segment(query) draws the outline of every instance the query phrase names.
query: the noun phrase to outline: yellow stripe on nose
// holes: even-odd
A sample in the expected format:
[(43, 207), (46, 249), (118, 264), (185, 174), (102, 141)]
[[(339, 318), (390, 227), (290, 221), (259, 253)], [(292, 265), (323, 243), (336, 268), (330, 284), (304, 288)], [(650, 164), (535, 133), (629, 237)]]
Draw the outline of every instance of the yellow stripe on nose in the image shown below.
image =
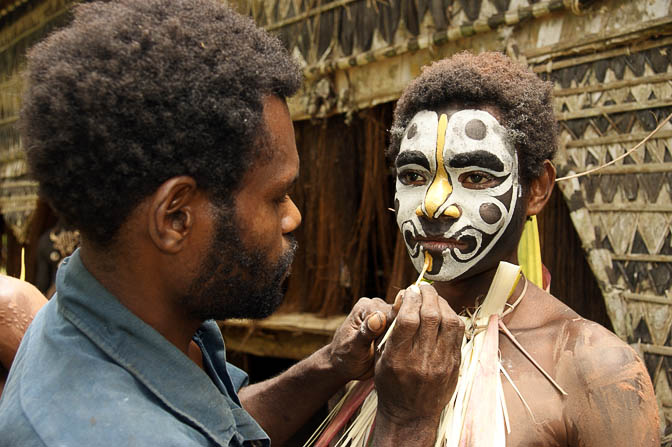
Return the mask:
[(445, 141), (445, 134), (447, 126), (447, 114), (441, 114), (438, 125), (436, 151), (436, 160), (437, 166), (436, 173), (431, 184), (427, 190), (423, 205), (425, 216), (432, 218), (437, 218), (436, 214), (438, 210), (445, 202), (453, 191), (444, 164), (443, 153)]

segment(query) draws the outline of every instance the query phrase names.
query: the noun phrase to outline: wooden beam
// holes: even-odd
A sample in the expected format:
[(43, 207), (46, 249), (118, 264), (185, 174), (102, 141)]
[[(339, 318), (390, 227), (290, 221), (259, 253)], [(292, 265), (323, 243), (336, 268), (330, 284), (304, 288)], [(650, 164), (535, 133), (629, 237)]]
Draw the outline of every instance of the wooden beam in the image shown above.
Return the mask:
[(640, 173), (644, 174), (649, 173), (659, 173), (672, 172), (672, 163), (645, 163), (641, 164), (628, 164), (608, 166), (596, 172), (596, 174), (635, 174)]
[(625, 292), (623, 295), (624, 298), (631, 301), (638, 301), (650, 303), (668, 305), (672, 305), (672, 300), (667, 296), (660, 296), (649, 294), (643, 294), (637, 293)]
[(277, 314), (263, 320), (227, 320), (220, 323), (227, 349), (265, 357), (278, 357), (298, 360), (306, 357), (330, 342), (334, 332), (345, 319), (346, 315), (339, 315), (325, 318), (309, 313), (291, 313), (289, 314)]
[(611, 256), (613, 260), (622, 261), (647, 262), (653, 262), (672, 263), (672, 255), (659, 255), (637, 254), (612, 254)]
[(305, 358), (331, 341), (331, 337), (322, 335), (257, 329), (226, 326), (222, 326), (222, 333), (228, 350), (247, 353), (263, 357), (275, 357), (299, 360)]
[(570, 88), (556, 88), (553, 93), (556, 98), (561, 97), (587, 93), (606, 91), (621, 88), (647, 84), (647, 85), (666, 82), (672, 80), (672, 73), (665, 73), (657, 75), (645, 76), (632, 79), (628, 79), (606, 83), (601, 83), (594, 85), (588, 85), (580, 87)]
[[(535, 64), (540, 63), (550, 58), (555, 58), (575, 54), (579, 54), (588, 52), (593, 53), (608, 46), (609, 44), (616, 45), (622, 42), (635, 40), (637, 38), (642, 38), (646, 39), (650, 35), (659, 35), (667, 31), (669, 32), (669, 27), (672, 23), (672, 18), (668, 16), (662, 18), (649, 21), (644, 23), (640, 22), (621, 27), (610, 33), (600, 32), (582, 36), (578, 39), (562, 42), (542, 47), (534, 47), (523, 52), (530, 64)], [(638, 51), (640, 47), (633, 45), (630, 49), (633, 51)], [(648, 41), (651, 43), (660, 41)]]
[(636, 203), (620, 204), (611, 203), (613, 204), (589, 204), (585, 207), (592, 212), (631, 212), (638, 213), (651, 212), (655, 213), (668, 212), (672, 212), (672, 205), (665, 205)]
[[(567, 149), (568, 148), (582, 147), (604, 145), (618, 143), (639, 142), (648, 136), (651, 132), (636, 132), (634, 133), (622, 134), (603, 137), (590, 138), (570, 141), (564, 144)], [(672, 131), (668, 130), (661, 130), (651, 137), (652, 140), (657, 139), (662, 139), (672, 137)]]
[(646, 353), (662, 355), (667, 356), (672, 356), (672, 347), (647, 344), (640, 343), (639, 346), (642, 351)]
[(558, 121), (566, 121), (580, 118), (584, 118), (604, 115), (605, 114), (610, 114), (635, 111), (654, 108), (667, 107), (672, 105), (672, 99), (659, 99), (657, 100), (643, 102), (627, 103), (585, 109), (573, 112), (568, 112), (557, 114)]
[(312, 313), (279, 313), (262, 320), (237, 319), (227, 320), (223, 322), (224, 326), (282, 331), (299, 332), (331, 336), (346, 318), (346, 315), (338, 315), (330, 317), (320, 317)]

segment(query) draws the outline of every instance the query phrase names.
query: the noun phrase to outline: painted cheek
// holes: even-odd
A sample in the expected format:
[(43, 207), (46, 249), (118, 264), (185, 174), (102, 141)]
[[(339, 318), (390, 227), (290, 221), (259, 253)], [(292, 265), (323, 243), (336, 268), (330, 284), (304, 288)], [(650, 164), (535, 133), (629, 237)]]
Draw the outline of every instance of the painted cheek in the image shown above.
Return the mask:
[(494, 203), (488, 202), (480, 205), (479, 210), (480, 217), (487, 223), (492, 225), (500, 220), (502, 216), (501, 210)]
[(403, 222), (417, 217), (416, 216), (415, 211), (422, 202), (424, 194), (424, 188), (414, 187), (409, 187), (398, 182), (397, 187), (397, 191), (395, 195), (395, 206), (397, 210), (396, 216), (398, 225), (401, 226)]

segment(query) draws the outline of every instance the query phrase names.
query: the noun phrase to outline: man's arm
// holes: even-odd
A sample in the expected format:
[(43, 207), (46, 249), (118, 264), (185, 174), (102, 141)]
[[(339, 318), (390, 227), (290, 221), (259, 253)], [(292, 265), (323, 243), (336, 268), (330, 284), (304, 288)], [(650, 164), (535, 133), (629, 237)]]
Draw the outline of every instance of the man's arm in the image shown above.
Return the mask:
[(580, 447), (607, 447), (627, 446), (658, 447), (660, 443), (660, 428), (656, 398), (650, 378), (642, 361), (632, 349), (613, 334), (597, 324), (583, 320), (579, 325), (573, 359), (575, 375), (571, 381), (572, 387), (568, 397), (567, 405), (569, 445)]
[[(378, 394), (378, 407), (372, 445), (376, 447), (399, 445), (425, 447), (434, 443), (441, 413), (451, 396), (457, 381), (464, 324), (430, 285), (411, 287), (398, 297), (399, 310), (395, 327), (375, 365), (375, 383)], [(390, 306), (379, 300), (362, 299), (336, 333), (333, 342), (278, 377), (242, 389), (240, 395), (243, 405), (268, 433), (274, 443), (280, 445), (290, 436), (348, 380), (370, 377), (374, 366), (374, 339), (384, 331), (386, 321), (391, 321)]]
[(239, 395), (242, 405), (254, 418), (268, 434), (274, 445), (281, 445), (290, 437), (331, 397), (350, 380), (368, 377), (372, 374), (373, 362), (373, 340), (384, 332), (387, 322), (391, 317), (391, 306), (380, 299), (361, 298), (336, 333), (331, 343), (276, 377), (241, 389)]

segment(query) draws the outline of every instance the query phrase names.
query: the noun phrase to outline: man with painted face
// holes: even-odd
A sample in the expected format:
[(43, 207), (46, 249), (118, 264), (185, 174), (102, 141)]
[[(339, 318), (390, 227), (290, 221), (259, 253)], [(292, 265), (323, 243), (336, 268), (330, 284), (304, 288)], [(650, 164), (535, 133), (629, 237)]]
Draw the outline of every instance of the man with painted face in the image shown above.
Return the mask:
[[(462, 53), (430, 65), (406, 89), (397, 104), (388, 155), (396, 171), (395, 207), (398, 224), (415, 268), (421, 272), (427, 252), (434, 261), (425, 277), (433, 282), (435, 289), (458, 313), (474, 306), (487, 292), (500, 260), (517, 263), (517, 248), (526, 218), (540, 212), (551, 194), (556, 174), (551, 161), (556, 149), (556, 126), (552, 106), (552, 84), (540, 80), (537, 76), (498, 53), (471, 54)], [(500, 338), (501, 361), (524, 398), (526, 405), (508, 381), (502, 381), (512, 430), (507, 439), (507, 446), (650, 446), (659, 445), (659, 426), (656, 402), (648, 373), (634, 351), (608, 330), (582, 318), (557, 299), (525, 280), (519, 283), (508, 303), (520, 302), (502, 321), (526, 349), (569, 395), (563, 396), (507, 338)]]
[[(281, 285), (288, 273), (296, 244), (292, 236), (302, 217), (287, 193), (298, 177), (299, 162), (291, 119), (284, 99), (300, 86), (300, 71), (279, 42), (216, 0), (118, 0), (77, 5), (73, 22), (36, 46), (28, 56), (28, 83), (20, 125), (32, 175), (39, 181), (41, 194), (64, 220), (80, 232), (81, 246), (58, 270), (55, 297), (40, 310), (22, 340), (0, 400), (0, 445), (17, 446), (190, 446), (280, 445), (347, 381), (373, 375), (373, 339), (382, 333), (393, 312), (382, 300), (361, 299), (328, 345), (274, 379), (248, 386), (246, 373), (226, 363), (224, 343), (214, 320), (238, 317), (257, 318), (269, 315), (282, 300)], [(395, 351), (382, 357), (374, 377), (380, 388), (393, 390), (382, 395), (374, 445), (428, 445), (433, 439), (438, 416), (455, 386), (462, 329), (458, 316), (431, 289), (408, 291), (397, 315), (401, 323), (388, 342)], [(394, 373), (399, 357), (410, 361), (400, 374)], [(424, 339), (422, 349), (411, 349)]]

